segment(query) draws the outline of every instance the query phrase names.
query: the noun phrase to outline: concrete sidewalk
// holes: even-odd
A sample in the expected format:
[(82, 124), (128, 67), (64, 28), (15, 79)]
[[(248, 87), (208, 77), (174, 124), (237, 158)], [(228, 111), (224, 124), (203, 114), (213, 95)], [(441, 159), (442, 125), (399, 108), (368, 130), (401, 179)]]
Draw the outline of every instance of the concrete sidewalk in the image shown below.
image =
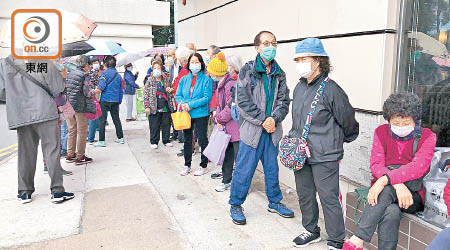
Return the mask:
[[(208, 176), (219, 168), (210, 166), (210, 173), (202, 177), (188, 176), (182, 178), (179, 174), (183, 166), (183, 159), (175, 155), (183, 145), (176, 142), (174, 148), (166, 148), (160, 144), (159, 149), (152, 150), (148, 142), (148, 124), (145, 120), (129, 123), (123, 123), (126, 142), (125, 146), (114, 143), (114, 126), (110, 125), (107, 130), (107, 148), (87, 147), (87, 154), (94, 158), (94, 162), (87, 165), (77, 166), (63, 162), (63, 168), (73, 171), (74, 175), (63, 178), (67, 191), (76, 193), (76, 199), (58, 205), (50, 203), (49, 178), (43, 172), (42, 157), (38, 161), (35, 184), (36, 188), (32, 203), (23, 205), (15, 199), (17, 184), (16, 157), (0, 167), (0, 239), (0, 248), (27, 249), (194, 249), (202, 250), (211, 249), (292, 249), (292, 239), (303, 230), (296, 194), (283, 187), (284, 203), (295, 211), (296, 217), (289, 220), (267, 211), (267, 199), (264, 193), (264, 179), (262, 173), (257, 170), (250, 193), (244, 207), (248, 225), (242, 226), (234, 225), (230, 219), (228, 202), (229, 192), (217, 193), (213, 188), (221, 182)], [(324, 240), (320, 243), (312, 245), (306, 249), (327, 249)], [(193, 159), (194, 171), (199, 164), (200, 157), (198, 153)], [(327, 237), (321, 220), (322, 238)]]

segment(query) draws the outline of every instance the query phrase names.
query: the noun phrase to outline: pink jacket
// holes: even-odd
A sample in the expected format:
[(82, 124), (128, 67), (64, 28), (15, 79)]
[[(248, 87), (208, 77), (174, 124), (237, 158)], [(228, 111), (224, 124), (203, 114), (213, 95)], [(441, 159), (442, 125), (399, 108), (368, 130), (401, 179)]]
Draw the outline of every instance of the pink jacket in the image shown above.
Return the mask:
[[(390, 128), (388, 124), (385, 124), (380, 126), (375, 130), (370, 161), (370, 167), (373, 177), (372, 184), (379, 178), (386, 174), (389, 176), (392, 185), (402, 183), (423, 177), (429, 172), (429, 168), (434, 154), (434, 150), (436, 143), (436, 136), (430, 129), (424, 128), (422, 132), (422, 136), (419, 142), (416, 154), (413, 156), (413, 145), (414, 139), (406, 141), (400, 141), (393, 138), (390, 132)], [(402, 167), (394, 170), (389, 170), (386, 166), (388, 165), (402, 165)], [(424, 202), (424, 194), (423, 189), (419, 192)]]
[[(232, 120), (231, 113), (229, 102), (230, 103), (232, 99), (231, 89), (237, 81), (230, 76), (228, 72), (223, 79), (219, 82), (218, 87), (216, 91), (216, 96), (218, 105), (216, 111), (215, 118), (218, 123), (225, 126), (225, 130), (227, 134), (231, 135), (230, 142), (235, 142), (240, 140), (239, 125), (236, 121)], [(223, 101), (222, 101), (225, 96), (225, 105), (226, 106), (222, 107)]]
[(444, 189), (444, 195), (443, 193), (444, 203), (445, 203), (447, 207), (447, 211), (449, 215), (450, 218), (450, 179), (449, 179)]

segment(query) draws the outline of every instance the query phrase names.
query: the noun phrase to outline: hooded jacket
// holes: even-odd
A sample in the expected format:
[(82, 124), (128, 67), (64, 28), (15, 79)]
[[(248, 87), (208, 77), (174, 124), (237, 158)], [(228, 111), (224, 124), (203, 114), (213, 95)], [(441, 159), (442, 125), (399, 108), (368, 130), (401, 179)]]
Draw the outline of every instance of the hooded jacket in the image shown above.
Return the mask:
[[(16, 129), (20, 127), (52, 120), (59, 119), (58, 109), (54, 100), (47, 92), (20, 74), (3, 59), (0, 59), (0, 100), (6, 101), (7, 121), (8, 119), (9, 129)], [(32, 60), (30, 63), (47, 63), (47, 72), (37, 73), (33, 72), (29, 73), (31, 75), (44, 85), (48, 87), (52, 94), (57, 95), (64, 91), (64, 81), (60, 73), (52, 62), (47, 60), (37, 61)], [(26, 69), (24, 60), (17, 60), (10, 56), (9, 57), (12, 61), (21, 68)]]
[[(242, 68), (239, 74), (239, 78), (237, 86), (237, 104), (240, 114), (240, 138), (242, 142), (254, 148), (257, 148), (263, 129), (262, 125), (266, 118), (271, 117), (275, 120), (276, 126), (275, 132), (271, 134), (273, 144), (277, 146), (283, 134), (282, 125), (281, 123), (285, 118), (289, 111), (289, 105), (290, 101), (289, 94), (289, 90), (286, 83), (286, 75), (274, 59), (271, 64), (271, 75), (268, 80), (272, 82), (274, 94), (272, 98), (266, 98), (265, 88), (263, 80), (263, 74), (267, 74), (265, 68), (258, 54), (255, 61), (247, 62)], [(267, 104), (272, 105), (272, 108), (268, 111)], [(272, 99), (272, 102), (266, 101)], [(266, 114), (270, 112), (270, 116)]]
[[(323, 92), (318, 101), (315, 113), (313, 114), (309, 134), (307, 141), (311, 154), (307, 161), (309, 163), (316, 163), (341, 160), (344, 154), (343, 143), (355, 141), (359, 134), (359, 124), (355, 119), (355, 112), (349, 101), (348, 97), (341, 87), (337, 84), (333, 80), (329, 79)], [(312, 102), (322, 81), (328, 77), (324, 72), (318, 76), (308, 85), (305, 78), (301, 78), (294, 91), (293, 98), (292, 120), (293, 126), (289, 133), (289, 137), (301, 137), (308, 112)]]

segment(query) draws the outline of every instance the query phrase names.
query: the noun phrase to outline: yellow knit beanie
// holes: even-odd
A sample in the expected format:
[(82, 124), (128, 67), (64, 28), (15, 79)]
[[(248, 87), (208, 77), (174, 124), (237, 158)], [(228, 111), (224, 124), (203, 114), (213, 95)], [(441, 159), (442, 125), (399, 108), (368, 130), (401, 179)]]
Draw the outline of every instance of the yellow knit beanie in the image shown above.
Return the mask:
[(217, 76), (222, 76), (226, 74), (228, 69), (228, 65), (225, 60), (225, 55), (223, 52), (219, 52), (214, 59), (211, 60), (207, 67), (207, 71), (211, 74)]

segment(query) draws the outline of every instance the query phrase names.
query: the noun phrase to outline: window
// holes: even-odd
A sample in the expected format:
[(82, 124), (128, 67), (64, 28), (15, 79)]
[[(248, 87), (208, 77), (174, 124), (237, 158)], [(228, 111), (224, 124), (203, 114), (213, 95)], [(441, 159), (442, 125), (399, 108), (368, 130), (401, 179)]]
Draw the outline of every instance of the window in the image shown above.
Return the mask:
[(399, 63), (397, 83), (397, 91), (407, 91), (416, 93), (421, 99), (423, 104), (422, 123), (423, 127), (429, 128), (438, 135), (438, 139), (437, 146), (444, 147), (450, 147), (450, 58), (449, 54), (450, 46), (450, 0), (404, 0), (406, 3), (403, 11), (400, 46), (401, 52), (399, 58)]

